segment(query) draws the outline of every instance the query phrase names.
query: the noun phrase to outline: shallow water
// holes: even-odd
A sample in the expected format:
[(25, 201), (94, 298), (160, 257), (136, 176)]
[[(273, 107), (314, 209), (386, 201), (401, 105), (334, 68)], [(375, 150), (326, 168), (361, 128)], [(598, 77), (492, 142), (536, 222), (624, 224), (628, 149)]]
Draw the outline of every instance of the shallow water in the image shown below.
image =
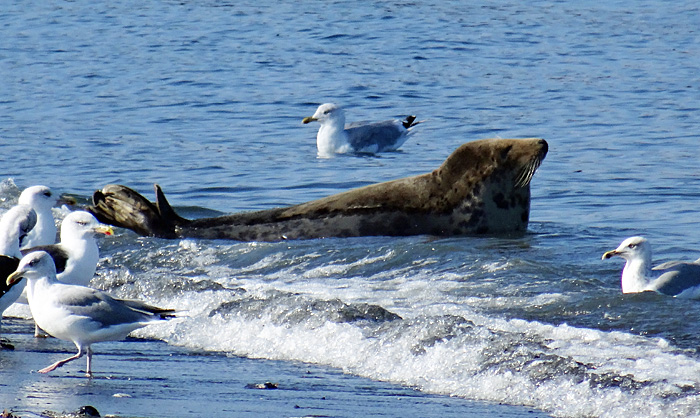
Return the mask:
[[(102, 241), (102, 260), (95, 285), (118, 294), (189, 309), (192, 319), (136, 333), (190, 349), (331, 366), (351, 374), (402, 384), (430, 393), (536, 407), (559, 416), (685, 416), (697, 414), (700, 397), (698, 303), (653, 295), (620, 295), (620, 260), (602, 262), (599, 257), (629, 235), (643, 234), (652, 241), (657, 261), (700, 258), (697, 225), (700, 86), (700, 10), (694, 2), (607, 2), (598, 6), (553, 1), (469, 4), (463, 2), (385, 3), (302, 2), (272, 6), (235, 2), (75, 2), (10, 2), (0, 13), (0, 77), (3, 81), (0, 115), (3, 209), (13, 203), (21, 188), (40, 183), (84, 198), (107, 183), (124, 183), (151, 197), (152, 183), (160, 183), (173, 204), (189, 216), (204, 216), (203, 207), (225, 213), (299, 203), (357, 186), (432, 171), (462, 142), (487, 137), (544, 137), (551, 150), (534, 179), (530, 232), (521, 238), (361, 238), (272, 243), (146, 239), (126, 231)], [(346, 105), (348, 121), (385, 119), (414, 114), (426, 121), (399, 152), (373, 157), (316, 158), (315, 127), (300, 123), (326, 100)]]
[(355, 377), (330, 367), (298, 362), (247, 359), (210, 351), (192, 350), (138, 338), (96, 345), (93, 365), (101, 370), (91, 379), (86, 379), (74, 370), (64, 369), (46, 377), (27, 372), (46, 363), (52, 357), (65, 357), (74, 348), (55, 339), (35, 339), (32, 334), (33, 325), (25, 320), (10, 319), (4, 324), (17, 348), (13, 351), (3, 351), (0, 355), (0, 404), (22, 418), (47, 418), (45, 411), (70, 412), (85, 404), (95, 405), (102, 416), (136, 417), (257, 417), (264, 416), (287, 417), (355, 417), (359, 416), (404, 417), (421, 417), (437, 415), (444, 417), (484, 417), (533, 418), (544, 416), (528, 408), (471, 401), (454, 397), (436, 396), (388, 383)]

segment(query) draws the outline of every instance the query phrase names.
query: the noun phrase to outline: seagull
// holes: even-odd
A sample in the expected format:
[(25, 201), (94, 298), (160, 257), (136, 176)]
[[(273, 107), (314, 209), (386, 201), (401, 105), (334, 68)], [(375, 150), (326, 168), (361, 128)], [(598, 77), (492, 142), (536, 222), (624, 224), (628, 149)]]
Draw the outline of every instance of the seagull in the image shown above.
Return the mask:
[(407, 139), (412, 132), (412, 128), (420, 122), (415, 121), (416, 116), (408, 116), (404, 121), (396, 120), (388, 120), (374, 123), (358, 122), (345, 125), (345, 117), (344, 110), (336, 104), (326, 103), (318, 107), (313, 116), (304, 118), (302, 122), (306, 124), (317, 120), (321, 125), (317, 134), (317, 148), (319, 155), (326, 156), (338, 153), (373, 153), (397, 150)]
[[(99, 258), (99, 249), (97, 243), (96, 234), (114, 235), (112, 227), (99, 223), (93, 215), (84, 211), (75, 211), (66, 216), (61, 224), (60, 243), (34, 247), (22, 251), (23, 255), (35, 251), (45, 251), (52, 257), (56, 268), (58, 281), (64, 283), (87, 286), (95, 274)], [(35, 337), (41, 337), (45, 336), (36, 325), (35, 330)], [(26, 303), (26, 298), (20, 298), (19, 302)]]
[(623, 293), (636, 293), (646, 291), (652, 291), (671, 296), (694, 299), (700, 299), (700, 260), (693, 262), (671, 261), (651, 268), (652, 258), (651, 245), (645, 237), (636, 236), (624, 240), (617, 249), (603, 253), (602, 260), (617, 256), (627, 260), (622, 272), (621, 283)]
[(99, 258), (99, 250), (96, 238), (97, 234), (114, 235), (113, 227), (99, 223), (93, 215), (85, 211), (74, 211), (67, 215), (61, 223), (60, 242), (56, 244), (32, 247), (21, 251), (25, 255), (30, 252), (39, 250), (47, 252), (53, 259), (56, 267), (57, 277), (60, 282), (85, 286), (89, 284), (95, 273)]
[(87, 354), (86, 377), (92, 377), (91, 361), (93, 352), (90, 345), (98, 342), (123, 340), (130, 332), (155, 322), (176, 316), (173, 309), (161, 309), (142, 302), (116, 299), (101, 291), (87, 287), (62, 283), (57, 280), (54, 262), (50, 255), (44, 251), (36, 251), (28, 254), (22, 258), (16, 271), (5, 280), (11, 286), (26, 278), (28, 282), (27, 287), (30, 309), (35, 320), (40, 327), (56, 338), (73, 342), (78, 349), (78, 353), (68, 358), (56, 362), (38, 371), (45, 374)]
[[(22, 256), (20, 249), (21, 243), (37, 222), (37, 216), (35, 212), (31, 207), (24, 205), (16, 205), (6, 212), (0, 220), (0, 317), (7, 308), (18, 299), (24, 288), (24, 284), (20, 284), (13, 286), (7, 285), (6, 279), (16, 268)], [(11, 345), (4, 343), (0, 343), (5, 348), (11, 348)]]
[(27, 248), (42, 245), (47, 245), (55, 243), (57, 231), (52, 212), (52, 208), (57, 202), (57, 198), (48, 186), (37, 185), (25, 189), (19, 196), (18, 204), (30, 206), (36, 212), (37, 218), (37, 223), (33, 230), (32, 230), (23, 244), (22, 248)]

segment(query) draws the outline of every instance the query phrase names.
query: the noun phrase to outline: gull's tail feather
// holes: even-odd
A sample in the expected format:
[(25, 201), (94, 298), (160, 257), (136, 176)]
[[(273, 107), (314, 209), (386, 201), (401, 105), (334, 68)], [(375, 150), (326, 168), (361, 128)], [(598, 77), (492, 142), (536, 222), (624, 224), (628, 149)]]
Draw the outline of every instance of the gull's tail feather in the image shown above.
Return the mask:
[(166, 319), (178, 317), (179, 312), (174, 309), (165, 308), (161, 308), (150, 305), (144, 302), (138, 300), (124, 299), (117, 299), (126, 305), (130, 308), (136, 311), (143, 313), (147, 315), (151, 315), (160, 319)]
[(410, 115), (406, 117), (406, 118), (402, 123), (402, 124), (406, 130), (418, 124), (425, 122), (423, 121), (416, 121), (416, 116), (414, 115)]

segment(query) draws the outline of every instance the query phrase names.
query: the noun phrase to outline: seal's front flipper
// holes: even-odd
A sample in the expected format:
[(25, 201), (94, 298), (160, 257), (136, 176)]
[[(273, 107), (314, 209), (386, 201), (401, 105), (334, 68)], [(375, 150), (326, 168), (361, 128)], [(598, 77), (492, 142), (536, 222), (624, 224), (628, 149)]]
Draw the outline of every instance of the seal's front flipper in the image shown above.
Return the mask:
[(151, 202), (134, 190), (122, 185), (107, 185), (93, 194), (93, 205), (85, 208), (90, 212), (101, 222), (130, 229), (143, 236), (154, 236), (164, 238), (177, 238), (176, 226), (188, 223), (189, 221), (177, 215), (165, 198), (160, 186), (154, 185), (157, 200), (155, 204)]

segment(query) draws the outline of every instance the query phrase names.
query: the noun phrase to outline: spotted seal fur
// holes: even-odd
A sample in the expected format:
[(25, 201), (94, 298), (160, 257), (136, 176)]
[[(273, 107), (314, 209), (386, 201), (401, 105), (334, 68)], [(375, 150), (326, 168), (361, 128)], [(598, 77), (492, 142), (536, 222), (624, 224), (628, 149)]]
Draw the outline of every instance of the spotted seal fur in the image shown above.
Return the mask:
[(155, 184), (156, 202), (150, 202), (134, 190), (122, 185), (108, 185), (94, 193), (92, 206), (86, 208), (102, 222), (131, 229), (141, 235), (168, 238), (186, 237), (248, 241), (275, 241), (285, 239), (304, 239), (328, 237), (433, 235), (440, 236), (525, 232), (529, 220), (530, 198), (530, 181), (548, 152), (547, 141), (537, 138), (523, 139), (486, 139), (465, 143), (450, 155), (440, 167), (430, 173), (366, 186), (294, 206), (208, 218), (190, 220), (181, 217), (173, 210), (159, 186)]

